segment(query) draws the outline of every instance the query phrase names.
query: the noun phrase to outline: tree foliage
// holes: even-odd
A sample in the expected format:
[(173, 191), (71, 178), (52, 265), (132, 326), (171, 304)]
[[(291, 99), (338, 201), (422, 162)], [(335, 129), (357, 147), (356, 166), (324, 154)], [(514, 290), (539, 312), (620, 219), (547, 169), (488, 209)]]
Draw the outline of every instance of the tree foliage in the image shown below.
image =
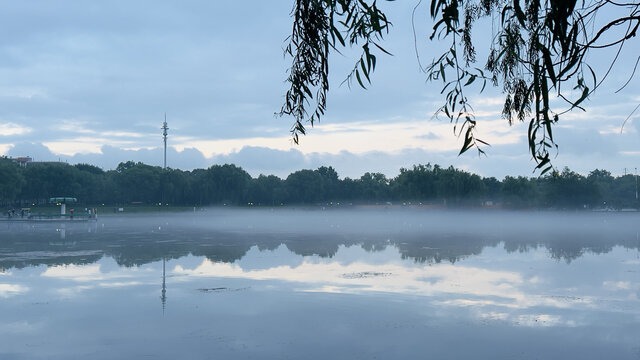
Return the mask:
[(507, 176), (501, 181), (494, 178), (487, 178), (452, 167), (443, 167), (429, 163), (401, 169), (398, 175), (389, 179), (384, 174), (367, 172), (357, 179), (340, 178), (336, 170), (329, 166), (295, 171), (284, 179), (271, 175), (263, 175), (253, 178), (242, 168), (231, 164), (215, 165), (208, 168), (185, 171), (132, 162), (121, 163), (116, 170), (103, 171), (99, 168), (83, 166), (71, 166), (63, 163), (37, 164), (21, 167), (6, 159), (0, 158), (0, 205), (47, 204), (50, 197), (63, 196), (77, 197), (83, 205), (152, 205), (219, 206), (223, 205), (244, 206), (274, 206), (302, 204), (327, 206), (353, 204), (392, 204), (475, 207), (490, 203), (507, 208), (554, 208), (558, 209), (607, 208), (639, 208), (640, 203), (635, 196), (638, 185), (636, 175), (615, 177), (605, 170), (594, 170), (587, 177), (565, 168), (562, 172), (554, 171), (538, 178), (516, 177)]
[[(306, 130), (304, 125), (307, 121), (313, 125), (325, 113), (327, 93), (329, 89), (329, 56), (331, 51), (347, 45), (353, 46), (361, 43), (362, 54), (348, 78), (355, 77), (360, 86), (365, 87), (365, 81), (370, 81), (370, 74), (375, 68), (377, 59), (372, 52), (372, 47), (387, 53), (379, 44), (384, 34), (388, 31), (390, 24), (385, 15), (374, 2), (347, 0), (297, 0), (292, 15), (294, 20), (292, 33), (285, 52), (293, 58), (287, 81), (291, 84), (286, 94), (284, 104), (279, 114), (294, 116), (295, 122), (291, 130), (294, 141), (298, 143), (300, 134), (305, 134)], [(309, 110), (310, 100), (317, 99)]]
[[(501, 89), (505, 95), (502, 116), (511, 124), (516, 121), (528, 122), (528, 144), (532, 157), (543, 174), (551, 169), (551, 153), (557, 148), (552, 129), (564, 113), (576, 109), (583, 109), (584, 101), (598, 88), (617, 60), (622, 48), (634, 38), (640, 25), (640, 3), (603, 0), (582, 1), (538, 0), (430, 0), (429, 15), (434, 27), (429, 39), (448, 42), (451, 46), (425, 69), (429, 81), (442, 81), (443, 104), (436, 112), (454, 124), (454, 131), (465, 138), (459, 154), (474, 148), (481, 153), (485, 142), (475, 136), (476, 123), (472, 105), (466, 95), (469, 88), (480, 84), (479, 92), (483, 91), (487, 83)], [(387, 53), (380, 43), (391, 24), (374, 0), (296, 0), (293, 12), (293, 29), (285, 52), (294, 59), (287, 79), (290, 85), (280, 114), (294, 116), (294, 124), (291, 131), (296, 144), (306, 131), (304, 124), (316, 123), (326, 110), (326, 98), (328, 89), (329, 53), (344, 47), (358, 45), (363, 50), (347, 80), (355, 79), (362, 88), (368, 83), (377, 61), (374, 51)], [(478, 39), (473, 33), (473, 27), (480, 20), (492, 22), (492, 34), (489, 55), (483, 64), (478, 65), (476, 46)], [(587, 56), (594, 51), (611, 49), (617, 54), (607, 70), (597, 74), (587, 61)]]
[(11, 202), (15, 200), (25, 182), (24, 178), (20, 172), (18, 167), (9, 160), (4, 158), (0, 158), (0, 201), (5, 202)]

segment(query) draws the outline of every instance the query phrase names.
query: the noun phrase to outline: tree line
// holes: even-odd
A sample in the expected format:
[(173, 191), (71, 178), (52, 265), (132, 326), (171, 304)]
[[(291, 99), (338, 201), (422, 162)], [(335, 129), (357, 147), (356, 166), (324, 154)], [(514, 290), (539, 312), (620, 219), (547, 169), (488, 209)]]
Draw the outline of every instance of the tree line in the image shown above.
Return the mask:
[(388, 204), (454, 206), (500, 206), (510, 208), (551, 208), (566, 209), (589, 208), (637, 208), (639, 204), (637, 197), (637, 177), (631, 174), (615, 177), (605, 170), (593, 170), (586, 177), (567, 168), (537, 177), (507, 176), (501, 180), (491, 177), (483, 177), (457, 168), (428, 164), (402, 168), (396, 177), (388, 178), (382, 173), (366, 173), (358, 178), (340, 178), (334, 168), (323, 166), (314, 170), (306, 169), (293, 172), (284, 179), (273, 175), (260, 175), (254, 178), (242, 168), (232, 164), (214, 165), (206, 169), (197, 169), (190, 171), (152, 166), (139, 162), (128, 161), (119, 164), (116, 169), (107, 171), (89, 164), (40, 163), (21, 167), (6, 158), (0, 158), (0, 204), (5, 206), (31, 204), (45, 204), (51, 196), (75, 196), (82, 204), (97, 205), (163, 204), (189, 206), (227, 205), (242, 206), (278, 206), (296, 204), (344, 205), (351, 204)]

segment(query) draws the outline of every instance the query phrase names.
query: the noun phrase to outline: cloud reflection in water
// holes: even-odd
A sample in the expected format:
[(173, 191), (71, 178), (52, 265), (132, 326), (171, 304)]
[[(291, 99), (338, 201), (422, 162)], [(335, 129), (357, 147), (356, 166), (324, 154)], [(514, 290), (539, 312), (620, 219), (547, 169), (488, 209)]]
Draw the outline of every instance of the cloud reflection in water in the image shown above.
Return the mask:
[(14, 296), (20, 295), (26, 293), (29, 289), (29, 287), (17, 284), (12, 284), (0, 283), (0, 298), (8, 298)]
[[(533, 276), (524, 275), (517, 260), (509, 265), (516, 265), (505, 269), (485, 268), (471, 262), (428, 264), (397, 260), (400, 252), (397, 248), (388, 248), (379, 253), (366, 255), (361, 248), (341, 247), (334, 258), (305, 257), (301, 264), (255, 269), (236, 263), (213, 262), (205, 258), (196, 267), (187, 267), (177, 264), (170, 273), (185, 282), (190, 278), (205, 277), (285, 282), (296, 291), (336, 293), (361, 295), (382, 294), (397, 294), (407, 296), (417, 296), (440, 308), (465, 308), (479, 319), (507, 321), (521, 326), (576, 326), (581, 320), (566, 318), (569, 313), (582, 310), (605, 311), (614, 299), (602, 300), (595, 289), (580, 289), (580, 296), (573, 295), (577, 289), (555, 289), (553, 274), (546, 272)], [(604, 282), (604, 289), (615, 285), (617, 290), (624, 290), (628, 282)], [(361, 258), (350, 262), (341, 260), (341, 253), (352, 253), (363, 252), (354, 258)], [(546, 257), (528, 253), (529, 258), (541, 259)], [(257, 251), (250, 251), (246, 257), (256, 256)], [(267, 257), (269, 252), (260, 252), (260, 257)], [(629, 294), (618, 294), (628, 299)], [(557, 266), (567, 266), (557, 262)]]

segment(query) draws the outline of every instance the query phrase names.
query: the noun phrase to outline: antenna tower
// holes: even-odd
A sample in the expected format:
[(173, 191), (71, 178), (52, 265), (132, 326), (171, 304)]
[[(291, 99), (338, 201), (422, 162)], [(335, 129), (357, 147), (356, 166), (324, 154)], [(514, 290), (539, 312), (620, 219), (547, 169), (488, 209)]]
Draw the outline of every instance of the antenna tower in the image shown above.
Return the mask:
[(163, 133), (164, 153), (164, 158), (163, 169), (166, 169), (166, 162), (167, 164), (166, 158), (167, 146), (167, 142), (168, 130), (169, 130), (166, 119), (166, 112), (165, 115), (165, 119), (162, 127)]

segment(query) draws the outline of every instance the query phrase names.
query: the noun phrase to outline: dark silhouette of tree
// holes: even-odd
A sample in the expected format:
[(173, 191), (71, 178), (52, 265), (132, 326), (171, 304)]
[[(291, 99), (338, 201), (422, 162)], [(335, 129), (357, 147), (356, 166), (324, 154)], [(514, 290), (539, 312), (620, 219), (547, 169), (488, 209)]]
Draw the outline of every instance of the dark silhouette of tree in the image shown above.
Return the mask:
[(266, 176), (261, 174), (257, 178), (252, 180), (248, 193), (248, 200), (258, 205), (276, 206), (287, 201), (286, 191), (284, 188), (284, 181), (277, 176), (271, 175)]
[(237, 205), (246, 203), (246, 193), (251, 177), (245, 170), (232, 164), (225, 164), (211, 166), (200, 180), (202, 188), (204, 191), (205, 200), (204, 204), (233, 204)]
[(441, 169), (437, 172), (437, 179), (436, 186), (438, 197), (449, 203), (459, 204), (467, 200), (480, 198), (485, 192), (484, 184), (479, 176), (457, 169), (451, 166), (449, 168)]
[(543, 177), (539, 181), (544, 184), (544, 203), (548, 206), (558, 208), (568, 208), (591, 207), (598, 204), (601, 195), (596, 184), (583, 176), (566, 168), (561, 172), (554, 171), (548, 176)]
[(323, 192), (321, 195), (323, 199), (330, 200), (339, 200), (340, 196), (339, 189), (340, 191), (340, 182), (338, 174), (332, 167), (321, 166), (315, 171), (321, 176), (322, 182), (322, 186)]
[(162, 168), (157, 166), (152, 166), (141, 163), (134, 163), (130, 161), (126, 163), (120, 163), (115, 170), (119, 174), (116, 178), (116, 183), (119, 194), (118, 198), (122, 203), (135, 202), (149, 203), (150, 204), (162, 202), (161, 181)]
[(409, 169), (402, 168), (396, 177), (389, 179), (383, 174), (367, 172), (357, 179), (341, 178), (334, 168), (323, 166), (315, 170), (307, 169), (294, 172), (284, 180), (274, 175), (263, 175), (253, 178), (242, 168), (231, 164), (215, 165), (209, 168), (185, 171), (131, 162), (120, 163), (116, 169), (105, 172), (94, 166), (72, 166), (61, 163), (42, 163), (21, 167), (7, 159), (0, 158), (0, 204), (29, 203), (46, 204), (51, 196), (73, 196), (86, 206), (135, 204), (155, 205), (162, 204), (194, 206), (221, 205), (248, 206), (279, 206), (289, 204), (339, 205), (366, 204), (388, 205), (388, 203), (425, 204), (441, 206), (481, 206), (485, 200), (492, 200), (495, 204), (510, 208), (529, 208), (534, 207), (575, 209), (586, 208), (639, 208), (640, 204), (635, 196), (636, 180), (634, 175), (615, 177), (605, 170), (594, 170), (587, 177), (567, 169), (560, 172), (555, 171), (538, 178), (516, 177), (507, 176), (501, 181), (494, 178), (486, 178), (452, 167), (444, 168), (436, 164), (416, 165)]
[(4, 204), (8, 204), (14, 201), (17, 197), (25, 183), (25, 180), (16, 164), (5, 158), (0, 158), (0, 203)]
[(502, 183), (494, 177), (487, 178), (483, 178), (482, 180), (484, 184), (484, 188), (487, 190), (485, 194), (487, 199), (490, 200), (495, 201), (499, 199), (501, 190)]
[(97, 175), (101, 175), (104, 174), (104, 170), (100, 167), (89, 164), (84, 163), (80, 163), (73, 166), (79, 170), (83, 171)]
[(289, 175), (285, 181), (285, 185), (289, 196), (288, 201), (294, 203), (314, 203), (323, 200), (322, 196), (324, 193), (324, 184), (322, 176), (319, 172), (312, 170), (299, 170)]
[(400, 174), (396, 177), (392, 183), (395, 192), (402, 200), (415, 200), (419, 199), (424, 200), (430, 200), (436, 198), (436, 179), (437, 173), (442, 169), (437, 165), (433, 166), (430, 164), (425, 165), (419, 165), (415, 166), (410, 170), (403, 168), (400, 169)]
[(32, 164), (23, 169), (23, 173), (26, 183), (22, 188), (20, 198), (29, 202), (46, 203), (50, 197), (59, 196), (71, 196), (80, 192), (82, 186), (80, 182), (80, 171), (73, 167), (63, 163), (44, 163), (40, 164)]
[(638, 207), (638, 200), (635, 196), (637, 188), (637, 180), (635, 175), (627, 174), (628, 175), (621, 176), (614, 179), (610, 192), (611, 202), (614, 208), (625, 208)]
[(367, 172), (362, 175), (358, 181), (357, 185), (360, 189), (356, 193), (358, 199), (366, 201), (368, 200), (378, 202), (388, 200), (390, 199), (389, 181), (383, 173), (371, 173)]
[(502, 197), (502, 201), (509, 206), (517, 208), (532, 207), (538, 199), (538, 193), (536, 184), (531, 180), (523, 176), (516, 177), (506, 176), (502, 183), (501, 189)]

